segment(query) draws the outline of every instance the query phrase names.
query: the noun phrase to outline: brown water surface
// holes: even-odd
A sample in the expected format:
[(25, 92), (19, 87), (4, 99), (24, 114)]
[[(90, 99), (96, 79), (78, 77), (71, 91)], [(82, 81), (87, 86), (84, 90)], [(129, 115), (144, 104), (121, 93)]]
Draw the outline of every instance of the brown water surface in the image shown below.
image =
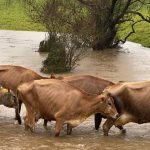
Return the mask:
[[(114, 126), (110, 131), (110, 136), (106, 137), (102, 136), (102, 130), (96, 131), (94, 129), (93, 115), (79, 126), (74, 129), (71, 136), (66, 136), (66, 127), (64, 127), (60, 137), (55, 139), (54, 134), (54, 122), (48, 125), (48, 130), (45, 130), (42, 125), (43, 121), (41, 120), (37, 123), (36, 128), (36, 132), (32, 133), (24, 131), (24, 126), (17, 125), (14, 121), (14, 109), (10, 109), (0, 105), (0, 150), (41, 150), (53, 149), (55, 150), (59, 149), (72, 150), (109, 150), (113, 149), (116, 150), (134, 150), (132, 149), (141, 150), (150, 150), (150, 124), (145, 124), (141, 125), (130, 123), (124, 126), (127, 130), (126, 135), (122, 135)], [(115, 82), (120, 81), (131, 81), (150, 80), (150, 49), (142, 47), (141, 45), (130, 42), (127, 42), (122, 49), (118, 50), (116, 49), (98, 52), (90, 52), (79, 62), (80, 66), (79, 66), (71, 73), (66, 75), (75, 74), (88, 74), (93, 75), (107, 79)], [(12, 31), (8, 31), (0, 30), (0, 64), (10, 64), (21, 65), (25, 67), (30, 68), (40, 73), (40, 69), (42, 60), (44, 60), (47, 54), (41, 54), (35, 51), (37, 50), (39, 42), (44, 39), (46, 33), (40, 32), (32, 32)], [(25, 110), (23, 107), (21, 114), (22, 118), (25, 114)]]

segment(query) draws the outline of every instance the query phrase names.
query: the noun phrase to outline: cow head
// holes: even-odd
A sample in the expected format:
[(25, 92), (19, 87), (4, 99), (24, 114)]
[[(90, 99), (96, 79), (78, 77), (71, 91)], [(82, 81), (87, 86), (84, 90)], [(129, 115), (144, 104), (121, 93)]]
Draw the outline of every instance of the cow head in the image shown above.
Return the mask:
[(2, 104), (7, 107), (12, 108), (16, 108), (18, 106), (17, 99), (14, 95), (13, 92), (12, 93), (9, 89), (7, 90), (3, 88), (4, 89), (1, 89), (2, 94), (1, 95), (1, 104)]
[(108, 116), (106, 117), (112, 117), (110, 118), (116, 119), (118, 117), (118, 113), (115, 106), (113, 97), (110, 93), (106, 92), (104, 92), (100, 95), (99, 95), (101, 107), (103, 111), (104, 115)]

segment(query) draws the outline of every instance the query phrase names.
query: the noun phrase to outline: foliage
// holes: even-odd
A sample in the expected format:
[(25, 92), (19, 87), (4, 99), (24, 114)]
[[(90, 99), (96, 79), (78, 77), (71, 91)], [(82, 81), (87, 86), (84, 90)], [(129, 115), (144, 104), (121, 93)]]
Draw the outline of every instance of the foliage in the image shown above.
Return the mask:
[(41, 24), (34, 21), (28, 16), (26, 14), (24, 10), (24, 8), (21, 3), (18, 2), (18, 0), (13, 0), (13, 4), (12, 2), (10, 6), (8, 0), (0, 0), (0, 29), (16, 30), (20, 30), (35, 31), (46, 31), (46, 28), (42, 25)]
[[(35, 21), (32, 21), (22, 9), (22, 5), (21, 5), (15, 0), (15, 1), (11, 6), (7, 7), (5, 6), (9, 4), (6, 4), (6, 0), (1, 0), (0, 3), (0, 15), (1, 13), (0, 22), (0, 29), (18, 30), (37, 31), (47, 31), (44, 26), (38, 23), (35, 23)], [(136, 33), (132, 34), (128, 39), (128, 40), (142, 44), (143, 46), (150, 47), (150, 29), (149, 31), (150, 26), (149, 23), (141, 22), (135, 26), (135, 29)], [(121, 40), (122, 39), (132, 30), (130, 25), (127, 23), (123, 23), (120, 27), (119, 32), (118, 30), (117, 34)], [(142, 14), (144, 14), (144, 16), (147, 16), (149, 12), (148, 12), (146, 7), (144, 7), (143, 11), (142, 9)], [(144, 34), (144, 39), (143, 37)]]
[(59, 49), (60, 48), (60, 44), (56, 44), (58, 43), (56, 37), (57, 39), (57, 36), (51, 33), (49, 33), (49, 36), (44, 40), (40, 42), (39, 48), (39, 52), (50, 52), (54, 50), (52, 49)]
[[(133, 41), (134, 42), (139, 43), (146, 47), (150, 47), (150, 24), (147, 22), (138, 22), (140, 23), (136, 24), (134, 28), (135, 32), (135, 33), (132, 34), (128, 39), (129, 41)], [(132, 31), (132, 28), (131, 23), (127, 22), (126, 22), (121, 25), (119, 30), (117, 34), (118, 34), (120, 40), (121, 39), (122, 39), (126, 37), (126, 35)], [(150, 14), (150, 10), (144, 7), (141, 11), (144, 16), (148, 16), (146, 15)], [(134, 18), (137, 20), (140, 18), (138, 17)]]
[(50, 45), (50, 48), (49, 46), (49, 42), (51, 43), (50, 39), (51, 40), (53, 38), (49, 38), (49, 40), (45, 42), (47, 43), (43, 44), (46, 45), (46, 50), (49, 51), (48, 55), (46, 59), (46, 60), (43, 61), (43, 67), (41, 69), (42, 72), (46, 73), (53, 72), (57, 73), (61, 72), (65, 72), (69, 71), (69, 69), (67, 65), (66, 58), (66, 54), (64, 44), (57, 40), (54, 41), (53, 45)]
[(49, 36), (47, 40), (42, 41), (39, 51), (47, 51), (48, 53), (47, 59), (43, 61), (43, 66), (41, 69), (42, 72), (46, 73), (53, 72), (58, 73), (63, 72), (67, 72), (72, 70), (78, 65), (77, 63), (83, 55), (85, 52), (85, 50), (79, 48), (84, 46), (82, 41), (79, 42), (77, 39), (77, 36), (69, 34), (61, 34), (49, 33)]
[[(77, 35), (81, 37), (83, 41), (88, 41), (90, 46), (97, 50), (115, 46), (120, 43), (124, 43), (127, 39), (131, 35), (135, 32), (134, 27), (138, 23), (143, 21), (150, 22), (150, 16), (145, 16), (139, 11), (144, 7), (146, 7), (148, 0), (106, 0), (78, 0), (72, 1), (74, 0), (44, 0), (46, 1), (40, 0), (41, 1), (33, 0), (25, 0), (28, 5), (28, 9), (31, 15), (35, 20), (40, 22), (45, 25), (49, 32), (69, 33)], [(120, 39), (117, 34), (121, 27), (121, 23), (122, 24), (126, 22), (129, 22), (131, 27), (132, 27), (132, 31), (127, 34), (124, 39)]]
[[(45, 25), (48, 31), (52, 31), (72, 33), (83, 35), (86, 40), (89, 39), (89, 43), (92, 47), (96, 49), (98, 47), (105, 48), (114, 46), (120, 43), (124, 43), (136, 30), (133, 29), (144, 21), (150, 22), (150, 17), (149, 12), (145, 13), (141, 12), (142, 9), (149, 10), (149, 0), (121, 0), (123, 1), (117, 0), (92, 0), (94, 1), (88, 0), (57, 0), (14, 0), (15, 1), (24, 1), (26, 5), (28, 12), (36, 22), (40, 22)], [(122, 24), (126, 24), (127, 21), (131, 28), (131, 32), (127, 33), (124, 38), (117, 35), (122, 29)], [(146, 26), (149, 27), (148, 22)], [(6, 0), (11, 2), (12, 0)], [(130, 30), (125, 30), (128, 31)]]

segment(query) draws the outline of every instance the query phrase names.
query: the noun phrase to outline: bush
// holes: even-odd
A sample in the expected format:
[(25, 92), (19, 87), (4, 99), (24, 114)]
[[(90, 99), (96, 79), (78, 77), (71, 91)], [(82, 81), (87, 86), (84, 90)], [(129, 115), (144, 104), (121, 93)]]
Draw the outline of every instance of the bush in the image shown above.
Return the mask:
[(81, 57), (84, 52), (84, 50), (79, 48), (84, 45), (82, 41), (79, 42), (79, 40), (77, 36), (73, 36), (68, 34), (59, 34), (49, 33), (48, 39), (41, 42), (40, 44), (39, 51), (42, 52), (48, 52), (48, 56), (47, 56), (46, 60), (43, 61), (43, 66), (41, 69), (41, 71), (45, 73), (49, 73), (53, 72), (56, 73), (67, 72), (73, 70), (77, 65), (77, 63)]
[(59, 43), (59, 41), (58, 43), (56, 37), (58, 36), (53, 33), (49, 33), (48, 35), (48, 39), (46, 39), (40, 42), (39, 48), (39, 52), (50, 52), (51, 50), (56, 49), (60, 47), (61, 47)]
[(43, 67), (41, 69), (42, 72), (46, 73), (53, 72), (58, 73), (65, 72), (69, 71), (69, 67), (68, 69), (66, 61), (66, 56), (65, 49), (62, 47), (60, 48), (51, 49), (51, 51), (49, 51), (48, 55), (46, 59), (46, 60), (43, 61)]

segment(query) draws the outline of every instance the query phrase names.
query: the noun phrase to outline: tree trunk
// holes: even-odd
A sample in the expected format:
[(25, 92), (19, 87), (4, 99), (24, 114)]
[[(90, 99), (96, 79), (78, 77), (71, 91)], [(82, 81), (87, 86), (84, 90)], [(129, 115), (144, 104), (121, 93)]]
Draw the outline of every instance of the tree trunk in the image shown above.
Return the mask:
[(100, 12), (93, 14), (95, 23), (94, 22), (95, 26), (94, 26), (95, 28), (94, 35), (93, 50), (102, 50), (108, 48), (112, 48), (113, 46), (117, 31), (115, 26), (112, 20), (113, 17), (109, 15), (108, 17), (108, 12), (106, 11), (104, 11), (100, 9), (96, 10)]
[(100, 33), (96, 35), (98, 36), (94, 39), (93, 50), (101, 50), (109, 48), (112, 48), (113, 47), (116, 35), (116, 31), (115, 28), (111, 27), (108, 27), (107, 29), (100, 32), (98, 32)]

